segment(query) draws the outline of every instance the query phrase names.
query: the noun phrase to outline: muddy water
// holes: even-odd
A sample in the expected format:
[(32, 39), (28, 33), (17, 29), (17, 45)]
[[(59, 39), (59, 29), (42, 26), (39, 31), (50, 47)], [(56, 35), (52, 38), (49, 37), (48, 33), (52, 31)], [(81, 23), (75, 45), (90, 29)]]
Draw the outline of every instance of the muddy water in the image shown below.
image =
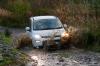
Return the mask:
[(25, 65), (28, 66), (100, 66), (100, 53), (88, 52), (86, 52), (78, 50), (68, 50), (70, 51), (64, 50), (60, 50), (52, 52), (48, 52), (44, 51), (41, 49), (33, 49), (29, 50), (25, 50), (23, 51), (31, 57), (31, 58), (35, 60), (35, 62), (30, 62), (27, 64)]
[[(57, 60), (57, 56), (53, 56), (52, 53), (43, 51), (43, 50), (36, 49), (34, 52), (33, 50), (28, 52), (30, 54), (28, 54), (31, 58), (36, 60), (37, 62), (36, 61), (37, 65), (38, 66), (61, 66), (59, 63), (58, 58)], [(32, 65), (31, 63), (33, 62), (28, 63), (29, 66), (33, 66)], [(33, 65), (34, 66), (34, 62)]]

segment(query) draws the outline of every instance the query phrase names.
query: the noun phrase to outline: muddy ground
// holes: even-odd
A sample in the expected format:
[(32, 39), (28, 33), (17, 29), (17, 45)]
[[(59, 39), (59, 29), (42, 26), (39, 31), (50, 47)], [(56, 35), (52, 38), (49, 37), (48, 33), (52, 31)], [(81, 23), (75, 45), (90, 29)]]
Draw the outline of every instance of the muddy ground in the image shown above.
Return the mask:
[(76, 49), (76, 48), (68, 50), (63, 50), (65, 49), (61, 50), (63, 49), (54, 51), (50, 52), (52, 51), (48, 52), (41, 49), (35, 49), (27, 47), (22, 50), (22, 51), (26, 53), (26, 54), (30, 56), (30, 58), (31, 58), (36, 61), (32, 62), (31, 62), (26, 65), (27, 66), (100, 66), (100, 53), (91, 52), (89, 51), (85, 51), (81, 49)]

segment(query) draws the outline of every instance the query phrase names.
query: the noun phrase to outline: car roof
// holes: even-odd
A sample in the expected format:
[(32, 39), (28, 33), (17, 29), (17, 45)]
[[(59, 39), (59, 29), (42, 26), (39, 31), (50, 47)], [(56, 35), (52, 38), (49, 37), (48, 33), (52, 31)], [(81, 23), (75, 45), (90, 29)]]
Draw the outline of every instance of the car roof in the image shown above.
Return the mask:
[(36, 20), (45, 19), (56, 19), (58, 17), (54, 16), (34, 16), (36, 17), (32, 17), (30, 18)]

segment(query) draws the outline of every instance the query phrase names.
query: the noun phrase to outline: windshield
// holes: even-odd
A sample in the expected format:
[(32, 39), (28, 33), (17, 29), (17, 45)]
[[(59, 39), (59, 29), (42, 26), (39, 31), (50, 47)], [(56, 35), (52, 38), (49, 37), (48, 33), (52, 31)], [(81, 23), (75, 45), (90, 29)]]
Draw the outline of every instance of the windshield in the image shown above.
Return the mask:
[(36, 30), (43, 30), (56, 29), (62, 28), (62, 25), (59, 19), (43, 19), (39, 20), (35, 20), (33, 24), (33, 29)]

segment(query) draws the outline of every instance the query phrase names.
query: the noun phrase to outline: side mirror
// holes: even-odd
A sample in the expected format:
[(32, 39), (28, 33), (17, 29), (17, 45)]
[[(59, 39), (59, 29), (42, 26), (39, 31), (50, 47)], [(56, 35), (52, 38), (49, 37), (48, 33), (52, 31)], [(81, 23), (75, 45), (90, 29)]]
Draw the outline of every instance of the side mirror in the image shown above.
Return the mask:
[(67, 28), (67, 25), (66, 24), (62, 25), (65, 27), (63, 28)]
[(25, 29), (26, 31), (30, 31), (30, 27), (26, 27)]

